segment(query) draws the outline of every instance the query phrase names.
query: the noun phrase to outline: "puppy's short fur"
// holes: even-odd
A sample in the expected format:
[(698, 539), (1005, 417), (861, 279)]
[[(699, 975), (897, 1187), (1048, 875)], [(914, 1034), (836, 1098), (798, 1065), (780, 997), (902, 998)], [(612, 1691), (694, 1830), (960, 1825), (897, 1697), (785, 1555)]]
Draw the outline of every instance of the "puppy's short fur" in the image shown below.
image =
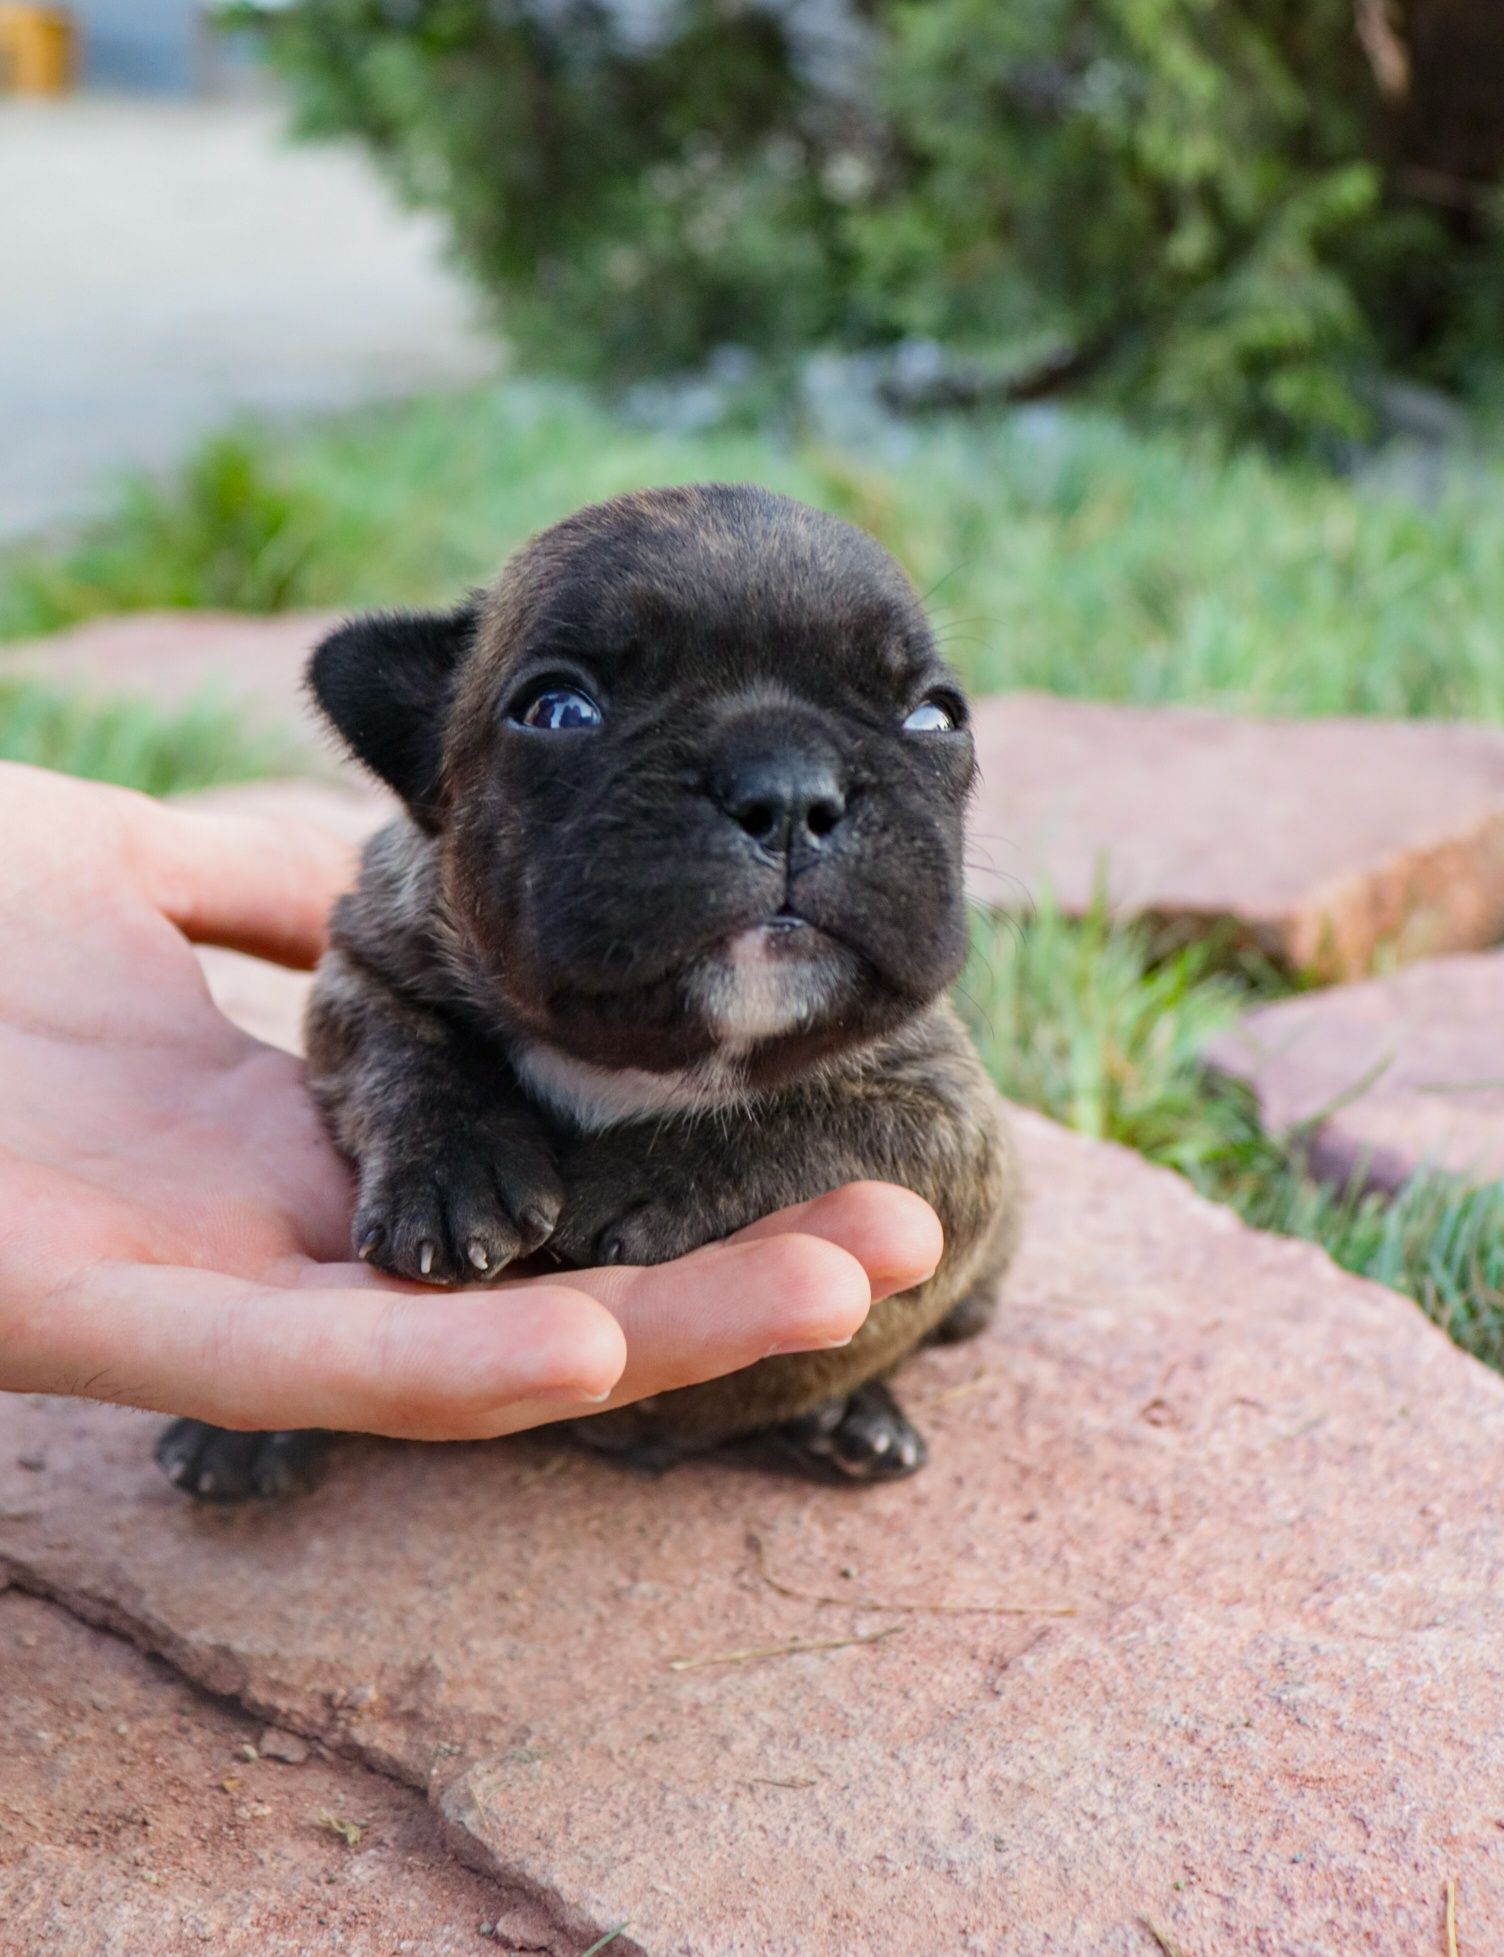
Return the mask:
[[(848, 1347), (786, 1357), (582, 1422), (582, 1437), (657, 1463), (743, 1435), (771, 1433), (809, 1465), (865, 1479), (912, 1472), (924, 1449), (881, 1381), (921, 1341), (980, 1330), (1015, 1242), (1018, 1202), (1014, 1164), (983, 1069), (944, 994), (963, 961), (962, 817), (974, 767), (965, 707), (907, 579), (875, 541), (851, 526), (754, 487), (713, 485), (632, 494), (576, 513), (519, 549), (492, 588), (448, 615), (374, 617), (344, 625), (317, 649), (309, 677), (319, 705), (355, 754), (399, 793), (407, 810), (368, 846), (357, 890), (338, 905), (307, 1022), (311, 1086), (334, 1139), (358, 1170), (355, 1247), (384, 1270), (437, 1283), (486, 1282), (536, 1252), (571, 1266), (666, 1261), (782, 1207), (861, 1177), (904, 1183), (927, 1197), (945, 1224), (944, 1260), (928, 1283), (877, 1305)], [(160, 1451), (179, 1484), (219, 1497), (280, 1489), (299, 1462), (297, 1437), (235, 1437), (180, 1422)]]

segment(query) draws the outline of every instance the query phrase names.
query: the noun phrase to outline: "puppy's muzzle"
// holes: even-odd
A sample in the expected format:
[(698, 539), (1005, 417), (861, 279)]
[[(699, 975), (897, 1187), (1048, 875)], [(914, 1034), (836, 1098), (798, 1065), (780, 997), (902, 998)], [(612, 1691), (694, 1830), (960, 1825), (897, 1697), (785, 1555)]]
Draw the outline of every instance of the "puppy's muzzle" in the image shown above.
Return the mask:
[(726, 742), (709, 773), (708, 788), (714, 802), (766, 856), (787, 859), (791, 867), (820, 854), (828, 846), (845, 817), (849, 790), (837, 753), (818, 736), (806, 735), (797, 739), (741, 736)]

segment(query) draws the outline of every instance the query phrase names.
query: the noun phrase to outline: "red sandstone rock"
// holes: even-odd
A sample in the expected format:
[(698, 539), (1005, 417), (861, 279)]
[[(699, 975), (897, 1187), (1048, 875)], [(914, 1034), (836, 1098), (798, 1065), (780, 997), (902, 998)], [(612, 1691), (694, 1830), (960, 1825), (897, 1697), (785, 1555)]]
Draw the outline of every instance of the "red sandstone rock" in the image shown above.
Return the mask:
[[(504, 1901), (497, 1884), (463, 1868), (445, 1851), (438, 1822), (415, 1794), (351, 1762), (311, 1759), (295, 1773), (245, 1757), (255, 1725), (201, 1694), (116, 1637), (87, 1628), (51, 1605), (10, 1590), (0, 1598), (0, 1947), (4, 1957), (181, 1957), (201, 1949), (220, 1957), (295, 1957), (337, 1951), (348, 1957), (385, 1957), (405, 1949), (430, 1957), (457, 1957), (491, 1949), (476, 1933)], [(357, 1843), (349, 1844), (320, 1817), (362, 1825)]]
[(1393, 1293), (1339, 1273), (1313, 1248), (1252, 1233), (1166, 1172), (1025, 1115), (1018, 1121), (1034, 1198), (1028, 1240), (996, 1325), (979, 1343), (919, 1357), (901, 1387), (932, 1441), (932, 1464), (914, 1483), (864, 1490), (815, 1486), (717, 1459), (647, 1481), (548, 1437), (480, 1447), (345, 1443), (322, 1489), (282, 1510), (195, 1511), (155, 1476), (147, 1416), (16, 1399), (0, 1415), (0, 1567), (125, 1630), (207, 1688), (429, 1792), (461, 1853), (498, 1875), (534, 1946), (570, 1957), (630, 1918), (614, 1949), (663, 1957), (892, 1957), (972, 1951), (991, 1957), (1155, 1957), (1147, 1919), (1192, 1957), (1440, 1953), (1443, 1885), (1456, 1881), (1462, 1951), (1504, 1949), (1504, 1542), (1493, 1492), (1504, 1483), (1504, 1388)]
[(1017, 910), (1050, 888), (1068, 913), (1087, 909), (1101, 879), (1112, 908), (1199, 932), (1223, 922), (1288, 966), (1328, 977), (1362, 976), (1380, 950), (1403, 959), (1488, 946), (1504, 936), (1504, 731), (1447, 724), (1343, 720), (1274, 721), (1182, 709), (1119, 707), (1021, 693), (982, 701), (975, 716), (982, 783), (971, 827), (974, 894), (994, 905)]
[(169, 609), (102, 618), (4, 651), (5, 671), (42, 679), (68, 691), (98, 698), (139, 697), (174, 711), (206, 696), (246, 710), (253, 729), (290, 736), (308, 766), (330, 774), (343, 766), (331, 737), (320, 726), (302, 691), (303, 670), (312, 648), (336, 617), (326, 613), (286, 613), (267, 616)]
[(1317, 1172), (1342, 1181), (1356, 1174), (1376, 1186), (1395, 1189), (1418, 1170), (1429, 1166), (1475, 1182), (1504, 1177), (1504, 955), (1503, 951), (1424, 961), (1394, 976), (1281, 1001), (1257, 1009), (1211, 1044), (1207, 1057), (1215, 1067), (1248, 1083), (1256, 1091), (1264, 1124), (1275, 1131), (1321, 1119), (1312, 1139), (1311, 1160)]
[(353, 845), (360, 845), (393, 814), (397, 807), (395, 799), (382, 790), (351, 782), (332, 784), (294, 778), (260, 780), (206, 790), (176, 798), (178, 806), (220, 813), (286, 819), (317, 824), (334, 832)]

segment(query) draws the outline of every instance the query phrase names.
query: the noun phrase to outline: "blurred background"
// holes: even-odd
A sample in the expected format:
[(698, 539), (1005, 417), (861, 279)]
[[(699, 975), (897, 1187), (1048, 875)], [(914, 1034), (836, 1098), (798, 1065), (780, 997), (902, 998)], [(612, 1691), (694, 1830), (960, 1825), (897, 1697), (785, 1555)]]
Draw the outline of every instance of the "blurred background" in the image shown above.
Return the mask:
[[(869, 526), (910, 568), (973, 688), (1251, 715), (1504, 723), (1504, 6), (1489, 0), (297, 0), (279, 6), (90, 0), (0, 13), (0, 752), (169, 792), (308, 766), (275, 706), (324, 611), (452, 598), (529, 531), (587, 500), (645, 482), (738, 476), (791, 492)], [(1344, 1261), (1403, 1285), (1485, 1358), (1504, 1351), (1504, 1199), (1425, 1176), (1393, 1195), (1317, 1182), (1296, 1143), (1200, 1063), (1216, 1031), (1313, 975), (1216, 933), (1168, 948), (1146, 920), (1060, 906), (1040, 884), (1027, 925), (985, 916), (962, 1000), (1007, 1091), (1169, 1163), (1258, 1222), (1320, 1238)]]
[(1499, 564), (1469, 539), (1496, 497), (1504, 346), (1504, 18), (1495, 0), (610, 0), (285, 0), (283, 5), (87, 0), (67, 8), (0, 4), (0, 417), (0, 631), (12, 639), (123, 606), (199, 604), (253, 609), (427, 598), (487, 572), (518, 534), (588, 496), (651, 476), (746, 472), (843, 508), (876, 528), (955, 614), (989, 619), (970, 660), (980, 683), (1287, 710), (1500, 716)]

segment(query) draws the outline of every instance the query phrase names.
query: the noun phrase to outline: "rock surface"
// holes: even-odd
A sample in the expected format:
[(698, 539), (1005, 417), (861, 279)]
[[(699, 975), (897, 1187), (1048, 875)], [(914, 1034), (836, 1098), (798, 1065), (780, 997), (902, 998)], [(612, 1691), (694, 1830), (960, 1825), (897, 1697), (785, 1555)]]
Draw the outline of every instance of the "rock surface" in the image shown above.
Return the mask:
[[(416, 1794), (347, 1761), (313, 1758), (293, 1769), (246, 1758), (256, 1725), (196, 1690), (117, 1638), (87, 1628), (49, 1603), (10, 1590), (0, 1598), (0, 1947), (5, 1957), (50, 1957), (99, 1952), (115, 1957), (174, 1957), (204, 1949), (223, 1957), (294, 1957), (336, 1949), (347, 1957), (384, 1957), (403, 1949), (440, 1957), (493, 1949), (476, 1932), (498, 1907), (498, 1885), (456, 1864), (440, 1840), (441, 1824)], [(359, 1840), (341, 1838), (329, 1821), (358, 1824)]]
[(1504, 1178), (1504, 951), (1426, 961), (1383, 979), (1295, 997), (1258, 1008), (1212, 1043), (1206, 1057), (1221, 1071), (1246, 1081), (1257, 1095), (1264, 1124), (1275, 1131), (1322, 1118), (1312, 1137), (1311, 1164), (1318, 1173), (1343, 1181), (1356, 1174), (1375, 1186), (1393, 1190), (1425, 1166), (1476, 1182)]
[(975, 895), (994, 905), (1018, 909), (1050, 889), (1068, 913), (1087, 909), (1102, 879), (1112, 908), (1199, 932), (1224, 922), (1288, 967), (1329, 978), (1361, 977), (1379, 952), (1402, 959), (1486, 947), (1504, 937), (1504, 731), (1455, 725), (1354, 720), (1262, 720), (1177, 708), (1141, 709), (1018, 693), (981, 702), (975, 715), (982, 784), (973, 817), (971, 854)]
[(298, 612), (266, 616), (167, 609), (100, 618), (59, 633), (4, 649), (3, 672), (18, 677), (32, 677), (87, 699), (142, 698), (170, 712), (207, 698), (244, 711), (251, 731), (284, 739), (299, 765), (326, 776), (347, 771), (331, 737), (317, 720), (302, 691), (303, 671), (312, 648), (335, 620), (335, 614)]
[(391, 816), (398, 806), (394, 797), (360, 780), (333, 784), (294, 778), (261, 780), (204, 790), (176, 798), (177, 806), (217, 813), (286, 819), (319, 824), (357, 847)]
[(1392, 1293), (1339, 1273), (1313, 1248), (1256, 1234), (1137, 1158), (1019, 1117), (1034, 1203), (1027, 1243), (996, 1324), (976, 1345), (925, 1354), (907, 1368), (902, 1393), (932, 1440), (932, 1464), (916, 1482), (866, 1490), (814, 1487), (723, 1458), (647, 1482), (548, 1437), (481, 1447), (345, 1443), (321, 1489), (284, 1510), (196, 1511), (155, 1476), (149, 1418), (76, 1404), (13, 1400), (0, 1411), (0, 1572), (134, 1638), (213, 1693), (427, 1792), (460, 1853), (500, 1878), (512, 1942), (572, 1957), (629, 1919), (612, 1951), (707, 1957), (978, 1951), (990, 1957), (1155, 1957), (1151, 1924), (1191, 1957), (1441, 1952), (1444, 1884), (1456, 1881), (1461, 1950), (1504, 1948), (1504, 1543), (1493, 1492), (1504, 1480), (1504, 1388)]

